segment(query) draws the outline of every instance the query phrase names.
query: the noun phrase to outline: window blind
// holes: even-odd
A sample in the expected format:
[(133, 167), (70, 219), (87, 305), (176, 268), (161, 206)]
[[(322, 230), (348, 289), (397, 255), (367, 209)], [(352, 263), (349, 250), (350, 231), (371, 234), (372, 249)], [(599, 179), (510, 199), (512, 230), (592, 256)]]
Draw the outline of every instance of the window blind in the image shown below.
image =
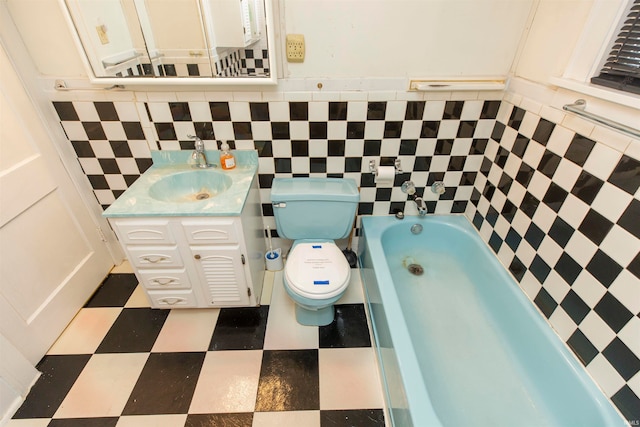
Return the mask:
[(614, 40), (610, 51), (598, 75), (592, 78), (591, 83), (635, 94), (640, 94), (640, 0), (632, 0), (629, 12), (624, 20), (621, 28), (617, 36)]

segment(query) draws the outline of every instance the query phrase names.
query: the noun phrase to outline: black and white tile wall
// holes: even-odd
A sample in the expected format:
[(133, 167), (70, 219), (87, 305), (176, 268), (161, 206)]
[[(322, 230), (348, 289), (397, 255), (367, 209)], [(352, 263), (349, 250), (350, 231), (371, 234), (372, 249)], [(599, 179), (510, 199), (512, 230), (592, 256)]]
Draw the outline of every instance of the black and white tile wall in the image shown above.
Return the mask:
[(92, 187), (97, 200), (105, 208), (121, 194), (145, 171), (152, 165), (150, 149), (136, 104), (131, 102), (92, 102), (79, 101), (75, 102), (53, 102), (66, 135), (73, 147), (79, 162)]
[(118, 77), (153, 76), (184, 77), (231, 77), (254, 76), (268, 76), (270, 72), (268, 54), (268, 49), (257, 48), (237, 49), (220, 55), (211, 63), (208, 57), (193, 57), (189, 58), (175, 57), (162, 57), (146, 63), (137, 59), (110, 67), (106, 71), (111, 75)]
[(268, 54), (268, 49), (257, 49), (245, 49), (241, 51), (241, 75), (256, 76), (270, 76), (270, 68)]
[(478, 175), (467, 214), (484, 239), (591, 374), (628, 420), (640, 419), (640, 254), (640, 162), (600, 142), (592, 140), (506, 102), (503, 102)]
[(240, 49), (226, 53), (214, 61), (214, 76), (221, 77), (265, 76), (269, 76), (270, 74), (268, 55), (268, 49), (248, 48), (250, 49)]
[[(353, 178), (361, 188), (359, 215), (385, 215), (400, 210), (415, 214), (415, 207), (400, 190), (401, 182), (411, 179), (425, 199), (430, 213), (465, 213), (495, 253), (627, 419), (640, 419), (640, 254), (640, 162), (599, 141), (595, 141), (503, 100), (471, 100), (458, 101), (430, 100), (333, 101), (113, 102), (53, 102), (63, 127), (102, 207), (108, 206), (151, 165), (150, 150), (194, 149), (188, 134), (198, 134), (212, 150), (216, 140), (227, 140), (237, 149), (257, 149), (259, 156), (259, 180), (265, 225), (276, 228), (268, 194), (274, 177), (321, 176)], [(393, 186), (377, 186), (369, 169), (369, 160), (384, 164), (400, 158), (403, 172), (397, 176)], [(434, 181), (444, 181), (447, 190), (439, 198), (428, 189)]]
[[(439, 198), (428, 191), (424, 193), (430, 213), (464, 213), (489, 139), (501, 101), (469, 101), (287, 102), (151, 102), (147, 103), (89, 102), (53, 102), (63, 127), (93, 187), (101, 205), (108, 206), (150, 165), (150, 149), (170, 150), (193, 149), (193, 142), (186, 135), (196, 134), (204, 140), (208, 149), (216, 148), (215, 140), (227, 140), (236, 149), (257, 149), (260, 157), (259, 179), (265, 216), (271, 216), (268, 191), (275, 176), (328, 176), (353, 178), (361, 188), (360, 214), (386, 214), (414, 208), (399, 187), (403, 181), (410, 179), (416, 183), (419, 195), (435, 181), (444, 181), (448, 190)], [(369, 170), (369, 161), (374, 160), (378, 166), (396, 158), (400, 158), (404, 173), (397, 176), (393, 187), (377, 187)], [(137, 121), (128, 121), (133, 114), (141, 111)]]

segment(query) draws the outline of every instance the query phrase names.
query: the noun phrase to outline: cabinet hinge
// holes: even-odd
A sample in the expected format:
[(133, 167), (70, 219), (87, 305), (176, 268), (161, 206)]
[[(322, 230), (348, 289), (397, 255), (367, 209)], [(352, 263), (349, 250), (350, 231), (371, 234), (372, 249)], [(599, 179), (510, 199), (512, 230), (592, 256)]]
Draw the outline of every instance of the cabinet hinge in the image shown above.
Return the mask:
[(245, 258), (244, 254), (241, 254), (241, 261), (244, 266), (245, 263)]
[(251, 289), (249, 288), (247, 288), (247, 292), (249, 297), (251, 297)]
[(101, 240), (104, 242), (107, 242), (107, 239), (103, 231), (100, 227), (97, 227), (97, 231)]

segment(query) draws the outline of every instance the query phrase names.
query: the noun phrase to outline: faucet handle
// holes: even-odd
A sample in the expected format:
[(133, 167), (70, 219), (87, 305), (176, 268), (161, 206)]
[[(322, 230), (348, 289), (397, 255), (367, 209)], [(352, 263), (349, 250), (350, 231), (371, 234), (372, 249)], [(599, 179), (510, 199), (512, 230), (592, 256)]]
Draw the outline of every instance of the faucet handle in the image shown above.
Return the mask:
[(415, 184), (411, 181), (405, 181), (401, 186), (401, 190), (411, 196), (412, 195), (416, 193)]
[(431, 187), (431, 191), (436, 194), (440, 195), (445, 193), (446, 189), (445, 185), (443, 181), (437, 181), (433, 183)]
[(204, 148), (204, 143), (202, 139), (196, 135), (189, 135), (188, 133), (187, 137), (195, 140), (195, 149), (198, 150), (203, 150)]

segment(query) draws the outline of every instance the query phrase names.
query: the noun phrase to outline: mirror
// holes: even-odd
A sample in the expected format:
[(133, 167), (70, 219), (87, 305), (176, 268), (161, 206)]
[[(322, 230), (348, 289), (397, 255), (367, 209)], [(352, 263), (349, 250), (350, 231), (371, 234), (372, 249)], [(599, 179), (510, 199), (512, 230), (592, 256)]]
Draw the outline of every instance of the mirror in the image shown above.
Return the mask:
[(93, 83), (118, 84), (156, 84), (169, 82), (178, 84), (217, 83), (230, 84), (257, 83), (276, 84), (274, 65), (271, 0), (64, 0), (64, 4), (78, 44), (84, 54)]

